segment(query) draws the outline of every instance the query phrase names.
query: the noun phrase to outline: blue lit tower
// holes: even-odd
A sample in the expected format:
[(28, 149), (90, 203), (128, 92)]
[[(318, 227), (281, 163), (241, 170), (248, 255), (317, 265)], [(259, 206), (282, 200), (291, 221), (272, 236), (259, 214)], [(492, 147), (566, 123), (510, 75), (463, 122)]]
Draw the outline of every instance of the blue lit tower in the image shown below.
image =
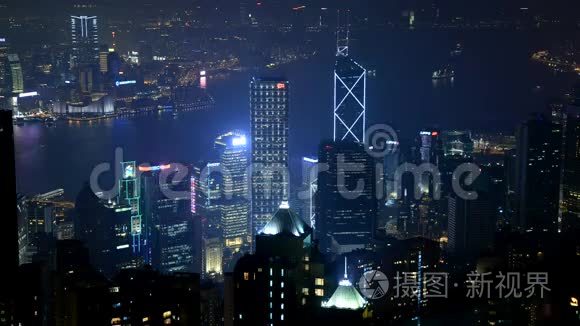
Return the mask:
[(137, 177), (135, 160), (130, 162), (121, 162), (122, 177), (119, 181), (119, 189), (118, 204), (127, 206), (131, 208), (130, 230), (132, 238), (132, 245), (133, 253), (141, 253), (141, 242), (142, 222), (140, 210), (140, 194), (139, 181)]
[(277, 210), (282, 201), (287, 201), (289, 185), (288, 170), (288, 126), (289, 104), (289, 82), (283, 78), (252, 78), (250, 85), (251, 133), (252, 193), (252, 201), (251, 214), (253, 234), (257, 234), (268, 222)]
[(363, 142), (364, 138), (366, 121), (366, 83), (367, 71), (349, 56), (349, 25), (347, 16), (346, 27), (340, 27), (340, 20), (337, 32), (337, 45), (336, 60), (334, 72), (334, 104), (333, 117), (334, 121), (333, 140), (338, 141), (350, 141)]
[(249, 165), (249, 153), (246, 135), (241, 132), (232, 131), (219, 136), (215, 142), (215, 146), (218, 151), (223, 175), (222, 180), (222, 203), (221, 208), (222, 212), (221, 223), (222, 234), (225, 248), (234, 253), (240, 250), (244, 245), (249, 243), (248, 238), (250, 233), (249, 218), (249, 202), (245, 196), (248, 190), (247, 175), (246, 171)]

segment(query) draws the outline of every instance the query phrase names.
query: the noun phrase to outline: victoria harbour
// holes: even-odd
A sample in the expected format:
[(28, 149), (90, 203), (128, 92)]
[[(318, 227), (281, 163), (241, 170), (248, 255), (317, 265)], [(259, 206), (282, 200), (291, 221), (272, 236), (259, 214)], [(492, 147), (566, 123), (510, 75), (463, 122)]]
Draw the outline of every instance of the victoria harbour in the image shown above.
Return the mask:
[[(377, 76), (369, 80), (368, 93), (376, 95), (369, 99), (369, 122), (374, 123), (389, 123), (399, 130), (413, 130), (427, 124), (453, 129), (465, 124), (476, 130), (487, 128), (512, 134), (514, 123), (532, 112), (538, 111), (550, 97), (568, 87), (574, 76), (559, 76), (528, 59), (535, 49), (549, 46), (548, 42), (532, 43), (525, 34), (479, 31), (462, 33), (441, 31), (436, 33), (417, 32), (385, 32), (355, 41), (362, 59), (377, 71)], [(17, 145), (18, 185), (23, 192), (39, 193), (62, 187), (67, 197), (73, 199), (96, 165), (105, 162), (113, 164), (115, 147), (123, 148), (124, 160), (135, 160), (140, 163), (172, 162), (189, 163), (208, 158), (203, 155), (218, 133), (232, 129), (249, 130), (249, 122), (247, 94), (246, 89), (252, 72), (232, 72), (224, 79), (209, 81), (208, 90), (216, 100), (215, 108), (195, 112), (184, 112), (176, 116), (168, 112), (90, 122), (59, 122), (54, 128), (40, 124), (29, 124), (14, 127)], [(309, 140), (331, 137), (332, 125), (327, 122), (332, 115), (332, 85), (328, 74), (332, 67), (332, 53), (324, 50), (313, 58), (271, 70), (263, 69), (262, 73), (285, 76), (292, 80), (293, 94), (290, 115), (290, 124), (304, 131), (291, 139), (290, 149), (296, 167), (299, 163), (299, 153), (317, 151)], [(466, 45), (465, 53), (458, 61), (458, 75), (452, 83), (434, 83), (430, 77), (431, 70), (439, 64), (450, 60), (447, 50), (460, 40)], [(371, 45), (384, 36), (385, 47), (374, 52)], [(438, 52), (429, 52), (430, 42), (447, 44)], [(414, 89), (412, 97), (401, 90)], [(402, 133), (401, 138), (412, 136)]]

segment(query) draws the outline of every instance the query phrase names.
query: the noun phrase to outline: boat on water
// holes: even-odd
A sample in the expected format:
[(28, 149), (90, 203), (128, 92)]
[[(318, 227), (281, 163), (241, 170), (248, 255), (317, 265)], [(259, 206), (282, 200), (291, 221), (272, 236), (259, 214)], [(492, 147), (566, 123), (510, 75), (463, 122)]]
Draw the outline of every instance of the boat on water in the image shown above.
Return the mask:
[(452, 68), (452, 67), (448, 65), (443, 68), (435, 71), (434, 71), (432, 75), (432, 79), (434, 80), (449, 79), (453, 79), (455, 76), (455, 72)]
[(461, 43), (457, 43), (455, 48), (454, 49), (450, 51), (450, 55), (453, 56), (460, 56), (462, 54), (463, 48), (462, 44)]

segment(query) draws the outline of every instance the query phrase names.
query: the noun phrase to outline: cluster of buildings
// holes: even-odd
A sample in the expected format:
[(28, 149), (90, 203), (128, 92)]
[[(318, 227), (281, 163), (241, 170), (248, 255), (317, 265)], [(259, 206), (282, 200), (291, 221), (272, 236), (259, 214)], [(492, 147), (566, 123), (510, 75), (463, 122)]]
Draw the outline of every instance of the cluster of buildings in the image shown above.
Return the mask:
[[(25, 53), (26, 61), (21, 60), (16, 45), (11, 45), (10, 39), (5, 37), (0, 38), (0, 107), (12, 110), (16, 119), (28, 121), (33, 119), (26, 119), (37, 113), (49, 114), (53, 119), (84, 120), (100, 119), (121, 115), (130, 115), (142, 112), (170, 109), (185, 111), (197, 110), (209, 107), (213, 104), (213, 99), (204, 89), (206, 85), (205, 71), (199, 63), (189, 66), (177, 65), (153, 60), (153, 55), (133, 51), (123, 54), (116, 46), (115, 34), (111, 46), (104, 44), (106, 26), (102, 17), (96, 14), (96, 7), (74, 8), (79, 14), (70, 16), (66, 29), (67, 42), (58, 46), (44, 44), (39, 48)], [(186, 79), (176, 76), (175, 69), (186, 70), (196, 78)]]
[[(368, 143), (366, 120), (366, 69), (348, 54), (348, 31), (339, 31), (334, 78), (333, 139), (320, 141), (316, 157), (302, 157), (303, 181), (300, 199), (290, 184), (289, 123), (291, 83), (283, 78), (252, 78), (249, 86), (250, 132), (230, 131), (215, 138), (211, 161), (186, 164), (161, 163), (152, 166), (131, 161), (120, 162), (115, 194), (95, 193), (87, 183), (72, 204), (61, 200), (62, 190), (28, 198), (16, 195), (12, 112), (0, 110), (0, 148), (7, 167), (0, 169), (0, 183), (4, 194), (1, 204), (7, 217), (0, 239), (0, 255), (7, 266), (0, 282), (0, 324), (91, 325), (291, 325), (332, 321), (362, 325), (384, 325), (406, 320), (422, 320), (439, 311), (462, 312), (485, 324), (528, 323), (538, 320), (578, 321), (578, 308), (567, 301), (578, 297), (580, 287), (566, 276), (562, 262), (578, 265), (578, 223), (580, 216), (580, 91), (551, 106), (548, 114), (532, 116), (518, 127), (515, 148), (496, 153), (494, 159), (481, 162), (470, 132), (424, 128), (409, 144), (392, 137), (383, 153)], [(515, 301), (496, 298), (466, 304), (464, 293), (435, 298), (427, 296), (426, 273), (446, 273), (458, 291), (467, 288), (465, 273), (472, 270), (522, 272), (535, 268), (553, 273), (552, 294), (546, 301), (533, 297)], [(59, 106), (60, 113), (107, 114), (110, 103), (106, 95), (94, 101), (95, 75), (107, 76), (112, 51), (101, 56), (96, 34), (99, 20), (93, 16), (72, 16), (72, 66), (78, 74), (77, 85), (84, 96), (91, 96), (91, 104), (83, 106), (68, 102)], [(391, 281), (403, 273), (411, 287), (406, 296), (389, 291), (376, 298), (354, 284), (368, 273), (380, 271)], [(469, 166), (469, 176), (456, 173)]]

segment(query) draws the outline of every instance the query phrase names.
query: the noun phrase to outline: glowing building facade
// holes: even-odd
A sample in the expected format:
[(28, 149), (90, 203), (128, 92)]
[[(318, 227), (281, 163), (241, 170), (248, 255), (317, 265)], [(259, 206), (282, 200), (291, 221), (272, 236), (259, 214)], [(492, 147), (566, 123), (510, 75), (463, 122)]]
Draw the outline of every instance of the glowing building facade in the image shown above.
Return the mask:
[(215, 142), (215, 146), (219, 153), (222, 173), (221, 222), (222, 235), (224, 242), (224, 247), (228, 251), (225, 256), (228, 257), (232, 254), (240, 250), (245, 245), (249, 244), (250, 227), (249, 224), (249, 203), (246, 196), (248, 189), (248, 183), (247, 170), (249, 166), (249, 155), (247, 139), (244, 133), (232, 131), (218, 137)]
[(99, 45), (98, 24), (96, 16), (70, 16), (71, 28), (71, 42), (72, 48), (71, 67), (75, 67), (81, 64), (97, 64), (99, 61)]
[(282, 201), (288, 200), (289, 185), (288, 168), (288, 127), (289, 105), (289, 82), (282, 78), (252, 78), (250, 85), (251, 131), (251, 158), (252, 168), (251, 185), (252, 205), (251, 209), (252, 231), (254, 235), (262, 229), (276, 211)]
[(119, 189), (118, 204), (129, 207), (131, 212), (130, 227), (130, 233), (132, 238), (132, 242), (131, 246), (133, 253), (141, 253), (142, 217), (140, 210), (140, 191), (139, 180), (137, 176), (136, 162), (132, 161), (130, 162), (121, 162), (122, 177), (119, 181)]
[(365, 68), (349, 57), (348, 46), (348, 28), (345, 37), (341, 40), (340, 35), (337, 44), (336, 62), (334, 72), (334, 108), (333, 113), (334, 123), (333, 140), (338, 141), (349, 141), (364, 142), (365, 137), (366, 117), (366, 84), (367, 72)]

